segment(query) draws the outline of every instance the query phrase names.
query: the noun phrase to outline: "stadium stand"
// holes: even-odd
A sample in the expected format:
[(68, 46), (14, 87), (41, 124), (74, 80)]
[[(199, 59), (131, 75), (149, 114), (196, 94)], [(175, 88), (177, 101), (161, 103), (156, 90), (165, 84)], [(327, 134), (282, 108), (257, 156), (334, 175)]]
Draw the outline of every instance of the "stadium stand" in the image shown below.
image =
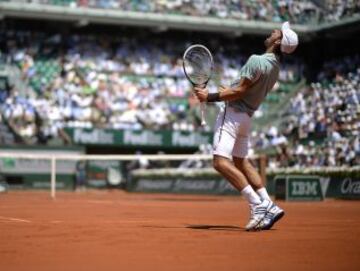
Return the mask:
[[(195, 16), (209, 16), (223, 18), (229, 18), (245, 20), (268, 21), (279, 22), (288, 20), (294, 23), (301, 24), (309, 24), (321, 21), (336, 21), (344, 17), (359, 13), (360, 9), (359, 1), (351, 0), (342, 1), (338, 0), (291, 1), (293, 0), (272, 1), (256, 0), (251, 1), (239, 0), (215, 0), (207, 1), (203, 0), (195, 1), (187, 1), (183, 0), (171, 1), (156, 0), (158, 1), (132, 0), (25, 0), (11, 0), (10, 1), (15, 2), (64, 6), (75, 8), (79, 7), (84, 8), (117, 9), (128, 11), (135, 11), (151, 13), (164, 13), (176, 15), (177, 14)], [(6, 2), (10, 0), (2, 0)]]

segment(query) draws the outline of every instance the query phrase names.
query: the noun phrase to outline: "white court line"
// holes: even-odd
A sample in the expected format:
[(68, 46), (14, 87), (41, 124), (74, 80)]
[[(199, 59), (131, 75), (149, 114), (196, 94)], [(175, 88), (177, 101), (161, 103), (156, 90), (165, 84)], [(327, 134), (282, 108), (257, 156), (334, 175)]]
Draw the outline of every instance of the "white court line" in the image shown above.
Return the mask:
[(16, 222), (31, 223), (31, 221), (29, 220), (22, 219), (10, 217), (6, 217), (0, 216), (0, 221), (1, 219), (4, 220)]

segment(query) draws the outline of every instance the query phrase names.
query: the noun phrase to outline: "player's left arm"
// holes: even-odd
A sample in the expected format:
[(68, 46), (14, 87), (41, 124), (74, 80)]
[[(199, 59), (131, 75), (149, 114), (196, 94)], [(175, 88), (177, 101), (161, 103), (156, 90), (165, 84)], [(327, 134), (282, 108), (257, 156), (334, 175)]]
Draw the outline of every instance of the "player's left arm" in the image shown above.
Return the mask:
[(198, 98), (200, 102), (210, 102), (227, 101), (231, 101), (240, 99), (244, 97), (250, 88), (255, 82), (245, 77), (244, 76), (236, 86), (231, 88), (229, 87), (220, 87), (218, 92), (216, 93), (209, 93), (207, 89), (196, 87), (194, 88), (196, 95)]

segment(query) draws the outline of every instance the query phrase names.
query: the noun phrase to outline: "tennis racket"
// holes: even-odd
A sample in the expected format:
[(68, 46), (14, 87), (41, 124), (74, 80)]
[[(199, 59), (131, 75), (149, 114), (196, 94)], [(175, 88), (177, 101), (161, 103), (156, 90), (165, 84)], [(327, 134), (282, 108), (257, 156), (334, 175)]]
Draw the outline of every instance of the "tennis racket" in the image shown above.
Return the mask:
[[(213, 58), (211, 53), (205, 46), (198, 44), (189, 47), (185, 52), (183, 56), (183, 66), (184, 72), (187, 78), (191, 83), (195, 87), (201, 87), (205, 88), (211, 77), (213, 72)], [(205, 114), (205, 104), (201, 102), (200, 106), (201, 112), (201, 125), (206, 125)]]

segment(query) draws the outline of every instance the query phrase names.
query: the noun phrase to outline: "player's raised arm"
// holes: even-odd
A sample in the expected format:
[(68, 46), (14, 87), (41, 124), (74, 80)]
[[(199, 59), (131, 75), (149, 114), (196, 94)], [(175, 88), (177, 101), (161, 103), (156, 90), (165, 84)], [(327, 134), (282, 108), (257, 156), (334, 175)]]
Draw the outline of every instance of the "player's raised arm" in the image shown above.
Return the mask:
[(207, 89), (205, 89), (197, 87), (194, 88), (196, 95), (201, 102), (210, 102), (227, 101), (231, 101), (235, 100), (240, 99), (244, 96), (253, 84), (254, 82), (250, 80), (247, 78), (242, 78), (239, 83), (239, 84), (234, 87), (221, 87), (219, 88), (219, 92), (215, 93), (209, 93)]

